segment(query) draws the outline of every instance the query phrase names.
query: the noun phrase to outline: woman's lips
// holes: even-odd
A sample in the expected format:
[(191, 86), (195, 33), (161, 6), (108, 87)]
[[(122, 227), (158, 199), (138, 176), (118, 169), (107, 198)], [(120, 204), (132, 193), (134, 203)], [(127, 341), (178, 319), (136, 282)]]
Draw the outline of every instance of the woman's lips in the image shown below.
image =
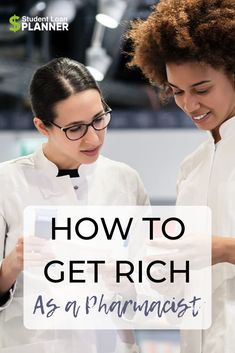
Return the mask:
[(97, 147), (94, 149), (85, 150), (81, 151), (83, 153), (88, 156), (94, 156), (98, 154), (100, 147), (99, 145), (98, 147)]
[[(199, 123), (203, 122), (208, 119), (211, 113), (210, 110), (209, 112), (205, 114), (205, 116), (199, 119), (197, 117), (201, 116), (199, 115), (197, 116), (193, 116), (191, 117), (194, 122), (198, 124)], [(202, 116), (204, 115), (200, 115)]]

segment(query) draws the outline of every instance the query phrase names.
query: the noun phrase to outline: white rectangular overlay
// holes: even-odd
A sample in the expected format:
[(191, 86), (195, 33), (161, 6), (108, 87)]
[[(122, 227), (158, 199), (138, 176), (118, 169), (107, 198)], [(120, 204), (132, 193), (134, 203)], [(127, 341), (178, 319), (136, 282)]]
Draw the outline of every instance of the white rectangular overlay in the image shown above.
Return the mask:
[(206, 207), (140, 206), (54, 206), (48, 207), (36, 206), (25, 208), (24, 217), (24, 325), (30, 329), (193, 329), (208, 328), (211, 323), (211, 211)]

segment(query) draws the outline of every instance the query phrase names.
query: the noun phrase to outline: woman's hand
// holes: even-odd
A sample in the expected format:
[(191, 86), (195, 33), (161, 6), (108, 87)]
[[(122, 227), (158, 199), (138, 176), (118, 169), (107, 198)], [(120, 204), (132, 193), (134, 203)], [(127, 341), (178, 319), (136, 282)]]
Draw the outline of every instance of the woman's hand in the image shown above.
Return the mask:
[[(193, 236), (193, 235), (184, 239), (180, 240), (175, 244), (165, 239), (159, 239), (153, 240), (148, 244), (152, 250), (152, 255), (148, 256), (148, 260), (154, 260), (154, 256), (156, 257), (159, 250), (165, 249), (165, 253), (161, 254), (160, 257), (166, 261), (172, 259), (177, 260), (190, 258), (190, 260), (194, 267), (194, 269), (206, 267), (208, 264), (208, 250), (209, 252), (208, 244), (209, 246), (208, 239), (203, 236), (197, 235)], [(230, 237), (212, 236), (211, 239), (211, 259), (212, 265), (225, 262), (230, 263), (235, 265), (235, 238)], [(169, 250), (169, 255), (167, 254), (167, 250)]]
[(3, 259), (2, 265), (0, 269), (0, 293), (4, 293), (8, 291), (12, 286), (23, 269), (23, 249), (24, 241), (23, 237), (20, 237), (17, 242), (14, 248), (4, 260)]
[(11, 252), (3, 259), (2, 264), (0, 268), (0, 294), (8, 291), (12, 286), (15, 282), (17, 278), (24, 268), (24, 261), (25, 263), (25, 267), (29, 266), (30, 268), (35, 267), (42, 266), (53, 258), (54, 254), (50, 251), (47, 240), (35, 237), (19, 237), (15, 246)]
[(24, 239), (23, 237), (20, 237), (17, 242), (15, 247), (13, 250), (9, 255), (9, 261), (10, 261), (9, 265), (11, 266), (12, 272), (17, 273), (15, 274), (19, 275), (19, 273), (23, 271), (23, 263), (24, 257), (23, 255)]
[(212, 239), (212, 264), (214, 265), (216, 264), (225, 262), (230, 263), (235, 265), (235, 239), (233, 238), (227, 237), (213, 236)]

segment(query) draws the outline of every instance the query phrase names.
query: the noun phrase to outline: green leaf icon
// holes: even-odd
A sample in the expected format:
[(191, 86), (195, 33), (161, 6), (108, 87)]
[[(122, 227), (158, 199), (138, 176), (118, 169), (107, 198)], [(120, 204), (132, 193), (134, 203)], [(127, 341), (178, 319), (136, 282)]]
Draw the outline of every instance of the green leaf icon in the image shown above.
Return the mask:
[(21, 26), (20, 22), (19, 24), (18, 21), (20, 18), (19, 16), (15, 15), (14, 15), (10, 17), (9, 22), (12, 26), (8, 29), (11, 31), (16, 32), (20, 30)]

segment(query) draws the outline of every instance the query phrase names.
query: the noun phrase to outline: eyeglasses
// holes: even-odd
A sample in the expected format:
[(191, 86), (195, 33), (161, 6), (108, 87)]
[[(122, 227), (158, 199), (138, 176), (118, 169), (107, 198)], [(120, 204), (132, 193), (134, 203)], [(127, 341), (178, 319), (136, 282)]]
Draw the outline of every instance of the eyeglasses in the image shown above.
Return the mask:
[(111, 116), (112, 110), (109, 108), (107, 111), (100, 115), (95, 118), (91, 123), (87, 124), (76, 124), (72, 126), (68, 127), (62, 127), (53, 122), (45, 120), (43, 120), (43, 121), (51, 124), (57, 127), (62, 131), (63, 131), (68, 139), (73, 141), (78, 140), (85, 136), (87, 132), (89, 127), (92, 126), (94, 130), (99, 131), (104, 130), (109, 124), (111, 120)]

